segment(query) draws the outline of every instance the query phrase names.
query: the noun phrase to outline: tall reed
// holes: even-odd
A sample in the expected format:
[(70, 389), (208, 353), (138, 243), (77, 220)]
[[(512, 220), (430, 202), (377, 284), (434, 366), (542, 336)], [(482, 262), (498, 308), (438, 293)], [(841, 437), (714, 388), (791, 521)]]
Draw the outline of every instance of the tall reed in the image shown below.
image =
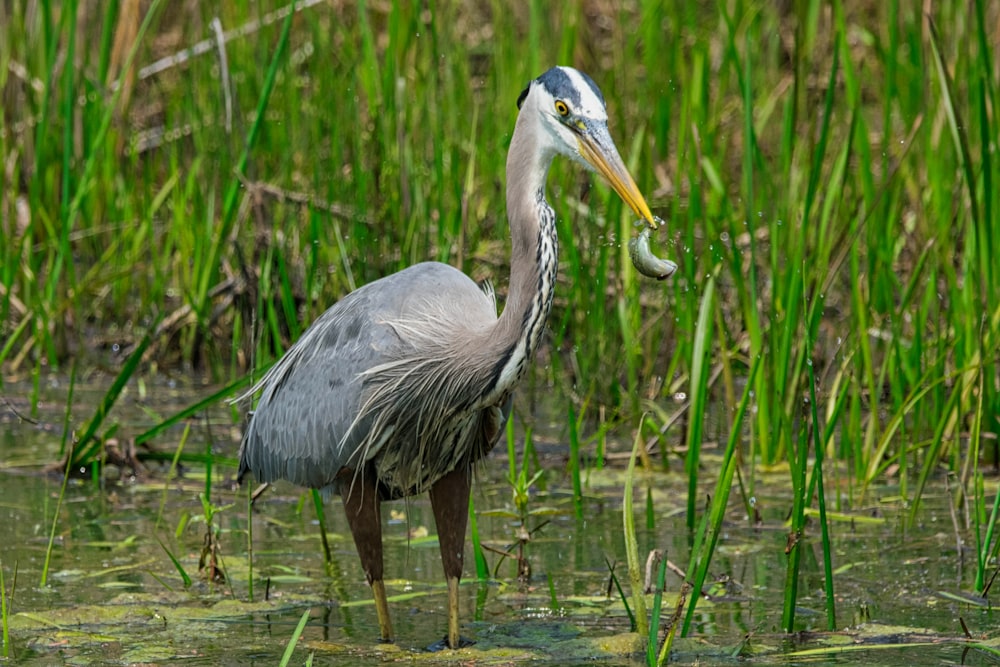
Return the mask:
[[(241, 375), (232, 362), (265, 366), (329, 303), (360, 283), (424, 258), (448, 260), (505, 290), (506, 237), (502, 193), (503, 154), (523, 82), (552, 62), (570, 62), (591, 73), (606, 91), (613, 130), (643, 189), (669, 223), (662, 242), (681, 263), (676, 279), (662, 287), (636, 281), (623, 250), (632, 222), (606, 186), (557, 164), (550, 193), (559, 215), (564, 278), (553, 315), (548, 382), (586, 398), (624, 425), (641, 409), (636, 397), (658, 386), (662, 397), (691, 372), (691, 340), (701, 291), (715, 266), (726, 345), (769, 360), (758, 377), (753, 446), (763, 462), (781, 461), (789, 441), (788, 406), (806, 385), (802, 341), (794, 325), (800, 285), (823, 285), (819, 349), (835, 350), (830, 334), (849, 342), (857, 396), (864, 396), (870, 417), (851, 424), (866, 449), (844, 455), (862, 471), (882, 434), (881, 403), (893, 414), (926, 371), (981, 365), (995, 376), (996, 361), (971, 355), (973, 340), (987, 350), (996, 337), (996, 173), (988, 147), (996, 129), (997, 75), (988, 34), (996, 9), (976, 0), (969, 14), (941, 5), (926, 32), (923, 13), (895, 0), (860, 13), (855, 3), (806, 1), (788, 10), (729, 2), (695, 9), (647, 0), (594, 16), (575, 6), (529, 5), (525, 12), (487, 12), (495, 39), (483, 43), (470, 29), (488, 5), (449, 5), (422, 12), (403, 3), (329, 7), (314, 3), (200, 10), (226, 27), (224, 63), (212, 48), (185, 53), (204, 36), (164, 15), (154, 31), (177, 29), (173, 52), (149, 39), (157, 5), (145, 17), (124, 57), (113, 54), (112, 37), (124, 17), (115, 7), (102, 15), (44, 3), (29, 17), (14, 5), (3, 32), (6, 58), (25, 67), (8, 94), (24, 102), (25, 124), (5, 122), (1, 148), (35, 158), (10, 175), (26, 185), (23, 199), (4, 194), (4, 220), (29, 223), (5, 230), (0, 297), (7, 366), (59, 364), (83, 334), (73, 323), (120, 327), (124, 337), (140, 340), (156, 309), (177, 317), (155, 335), (152, 354), (161, 360), (201, 363), (220, 380)], [(943, 455), (972, 399), (941, 385), (908, 410), (909, 433), (933, 431), (947, 408)], [(161, 126), (129, 127), (120, 107), (139, 109), (162, 107)], [(986, 383), (986, 406), (998, 406), (996, 383)], [(981, 329), (971, 314), (985, 309), (991, 322)], [(110, 79), (105, 95), (80, 94)], [(515, 34), (557, 37), (522, 44)], [(925, 183), (926, 198), (914, 198), (913, 183)], [(922, 118), (943, 119), (945, 133), (936, 130)], [(131, 88), (113, 78), (135, 71)], [(969, 205), (952, 210), (955, 192)]]
[(10, 657), (11, 642), (9, 629), (12, 604), (16, 585), (17, 563), (14, 564), (13, 574), (10, 591), (8, 596), (4, 572), (4, 565), (0, 559), (0, 632), (0, 639), (2, 639), (2, 654), (4, 658)]

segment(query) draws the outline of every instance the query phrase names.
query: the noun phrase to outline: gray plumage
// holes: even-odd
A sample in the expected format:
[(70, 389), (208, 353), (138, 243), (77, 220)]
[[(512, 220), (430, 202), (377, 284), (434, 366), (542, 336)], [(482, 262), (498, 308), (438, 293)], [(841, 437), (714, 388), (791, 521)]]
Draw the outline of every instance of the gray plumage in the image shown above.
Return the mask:
[(441, 263), (422, 263), (360, 287), (327, 310), (243, 398), (262, 392), (240, 445), (239, 479), (251, 470), (259, 481), (287, 480), (342, 496), (356, 546), (374, 595), (382, 640), (391, 640), (392, 633), (383, 581), (379, 502), (429, 490), (449, 593), (449, 647), (458, 647), (458, 582), (461, 575), (471, 469), (495, 445), (509, 411), (511, 393), (523, 376), (538, 345), (551, 306), (556, 275), (558, 242), (554, 214), (544, 197), (546, 175), (555, 154), (563, 154), (602, 174), (635, 212), (651, 223), (652, 215), (621, 160), (608, 131), (604, 99), (592, 79), (571, 68), (553, 68), (529, 84), (518, 100), (519, 111), (508, 154), (506, 203), (511, 235), (511, 273), (507, 302), (499, 318), (493, 291), (481, 289), (460, 271)]
[[(323, 314), (253, 390), (264, 389), (241, 447), (240, 475), (251, 469), (261, 482), (284, 478), (300, 485), (339, 492), (343, 469), (366, 475), (369, 462), (387, 499), (419, 493), (461, 462), (468, 465), (485, 454), (494, 442), (502, 420), (498, 410), (501, 399), (492, 394), (496, 361), (483, 353), (475, 338), (486, 339), (497, 321), (495, 300), (461, 272), (447, 265), (427, 262), (419, 264), (356, 289)], [(450, 456), (441, 457), (439, 448), (447, 445)]]

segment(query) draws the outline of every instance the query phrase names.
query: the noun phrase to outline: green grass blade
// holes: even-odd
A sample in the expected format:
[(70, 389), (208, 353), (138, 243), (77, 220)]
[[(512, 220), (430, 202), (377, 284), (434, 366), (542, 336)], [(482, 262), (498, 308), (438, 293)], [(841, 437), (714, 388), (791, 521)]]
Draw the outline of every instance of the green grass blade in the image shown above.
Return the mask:
[[(639, 449), (642, 445), (641, 428), (638, 428), (635, 437), (625, 479), (623, 501), (623, 524), (626, 554), (631, 592), (632, 596), (636, 631), (642, 636), (647, 636), (649, 631), (649, 621), (643, 586), (643, 576), (642, 565), (639, 558), (638, 545), (636, 534), (633, 501), (633, 490), (636, 471), (636, 461)], [(640, 427), (645, 418), (644, 414), (640, 421)]]
[[(832, 632), (836, 630), (836, 618), (832, 560), (832, 549), (826, 512), (825, 487), (823, 476), (824, 444), (821, 439), (815, 376), (812, 359), (807, 360), (807, 371), (809, 384), (811, 427), (814, 443), (814, 466), (821, 533), (825, 599), (827, 615), (827, 630)], [(813, 348), (812, 337), (809, 332), (808, 322), (806, 326), (806, 348), (810, 354)]]
[(158, 539), (160, 545), (174, 566), (181, 578), (185, 589), (190, 588), (193, 582), (183, 566), (177, 558), (167, 547), (163, 542)]
[(309, 619), (310, 610), (306, 609), (301, 616), (299, 621), (288, 642), (278, 667), (287, 667), (291, 660), (295, 647), (301, 636)]
[(685, 466), (688, 477), (687, 522), (689, 530), (694, 530), (696, 517), (697, 490), (703, 423), (708, 391), (709, 354), (712, 348), (713, 312), (715, 305), (715, 277), (709, 277), (705, 284), (695, 332), (691, 366), (691, 407), (689, 413), (687, 438), (688, 450)]
[[(84, 196), (90, 191), (94, 183), (94, 174), (98, 165), (98, 158), (102, 152), (98, 148), (104, 145), (109, 130), (124, 86), (116, 86), (113, 91), (111, 98), (103, 113), (100, 124), (91, 139), (86, 161), (66, 213), (66, 224), (68, 229), (72, 229), (75, 218), (79, 213), (82, 205)], [(130, 49), (124, 65), (121, 71), (127, 71), (131, 66), (139, 47), (146, 33), (158, 11), (161, 0), (153, 0), (150, 5), (138, 30), (135, 41)]]
[(2, 558), (0, 558), (0, 624), (2, 624), (0, 639), (2, 639), (2, 656), (5, 658), (9, 657), (10, 638), (9, 637), (9, 614)]
[(245, 489), (246, 503), (247, 529), (247, 560), (248, 572), (247, 576), (248, 596), (248, 602), (254, 603), (254, 546), (253, 537), (254, 533), (253, 528), (253, 493), (249, 483)]
[(795, 448), (790, 452), (789, 459), (793, 488), (793, 506), (786, 549), (787, 560), (786, 565), (781, 626), (783, 631), (790, 634), (794, 631), (794, 625), (802, 550), (802, 543), (806, 500), (805, 493), (805, 470), (808, 451), (808, 439), (804, 430), (800, 430)]
[(262, 125), (266, 117), (267, 107), (288, 42), (296, 5), (293, 1), (285, 18), (275, 51), (267, 71), (257, 105), (254, 119), (247, 133), (243, 149), (238, 159), (224, 198), (221, 222), (210, 249), (210, 253), (204, 265), (207, 269), (202, 273), (195, 303), (196, 312), (203, 313), (219, 262), (222, 247), (230, 243), (230, 233), (236, 218), (239, 196), (243, 188), (243, 181), (247, 163), (253, 150)]
[(97, 458), (101, 443), (95, 436), (125, 387), (140, 365), (143, 356), (152, 341), (152, 334), (147, 333), (126, 360), (111, 386), (103, 396), (94, 414), (79, 439), (79, 444), (67, 459), (67, 468), (89, 465)]
[(163, 518), (163, 513), (166, 506), (168, 493), (171, 483), (175, 478), (178, 463), (180, 459), (189, 436), (192, 424), (188, 423), (185, 427), (170, 463), (170, 467), (167, 473), (164, 477), (159, 506), (154, 524), (154, 530), (159, 529)]
[[(47, 580), (52, 553), (55, 541), (55, 536), (59, 521), (59, 516), (66, 491), (70, 471), (74, 468), (68, 464), (64, 466), (62, 481), (55, 508), (53, 514), (51, 527), (46, 549), (40, 580), (40, 587), (44, 588), (47, 584)], [(71, 447), (67, 458), (67, 462), (73, 458), (74, 447)]]
[(662, 602), (663, 592), (665, 585), (665, 575), (667, 564), (667, 559), (666, 554), (660, 552), (658, 562), (657, 575), (652, 610), (652, 618), (647, 639), (647, 663), (650, 667), (654, 667), (658, 664), (657, 655), (657, 650), (659, 633), (661, 622)]
[[(737, 466), (737, 458), (746, 412), (752, 400), (756, 377), (763, 362), (759, 355), (754, 359), (731, 425), (725, 451), (722, 458), (721, 471), (712, 496), (710, 508), (694, 541), (691, 560), (686, 579), (692, 582), (694, 594), (691, 595), (681, 633), (682, 638), (687, 636), (692, 625), (696, 607), (709, 570), (722, 527), (733, 479)], [(710, 535), (706, 541), (705, 534)]]
[(570, 447), (569, 458), (569, 464), (573, 489), (574, 509), (576, 518), (582, 521), (584, 517), (583, 510), (583, 499), (581, 473), (579, 456), (580, 452), (577, 417), (573, 406), (569, 405), (568, 409), (567, 422), (569, 429), (569, 443)]
[(976, 506), (972, 511), (974, 526), (973, 526), (977, 542), (976, 549), (977, 562), (974, 589), (978, 594), (982, 594), (986, 586), (986, 578), (988, 570), (988, 560), (997, 510), (1000, 505), (1000, 493), (996, 496), (990, 523), (987, 524), (986, 536), (982, 536), (982, 516), (981, 507), (985, 501), (982, 485), (982, 475), (979, 468), (981, 433), (983, 418), (984, 383), (983, 374), (979, 373), (976, 395), (976, 407), (973, 417), (969, 440), (970, 444), (968, 458), (973, 468), (975, 489), (974, 497)]
[(469, 506), (469, 526), (474, 556), (476, 575), (478, 581), (483, 582), (489, 580), (489, 568), (485, 556), (484, 550), (482, 546), (474, 504), (474, 498), (470, 493)]
[(310, 493), (316, 513), (325, 560), (328, 565), (334, 561), (333, 554), (329, 543), (326, 526), (324, 505), (322, 496), (319, 490), (315, 489), (309, 489)]
[(963, 171), (970, 201), (969, 211), (973, 220), (974, 228), (978, 234), (979, 226), (979, 213), (975, 191), (976, 181), (964, 123), (956, 106), (953, 93), (954, 85), (941, 53), (940, 42), (935, 24), (931, 17), (927, 17), (928, 24), (930, 29), (930, 41), (936, 71), (942, 95), (942, 101), (955, 149), (960, 159), (960, 165)]
[(6, 584), (2, 559), (0, 559), (0, 624), (2, 624), (2, 652), (3, 658), (8, 658), (10, 654), (10, 646), (11, 646), (9, 629), (12, 604), (14, 596), (14, 587), (16, 583), (17, 563), (15, 560), (13, 580), (10, 595), (7, 595)]
[(5, 343), (0, 349), (0, 364), (3, 364), (13, 349), (16, 343), (32, 321), (30, 313), (25, 315), (14, 329), (9, 335)]
[(217, 391), (163, 420), (150, 429), (141, 433), (135, 437), (135, 443), (140, 444), (149, 441), (178, 423), (195, 415), (216, 404), (220, 401), (232, 396), (249, 384), (254, 377), (250, 375), (244, 375), (234, 380)]

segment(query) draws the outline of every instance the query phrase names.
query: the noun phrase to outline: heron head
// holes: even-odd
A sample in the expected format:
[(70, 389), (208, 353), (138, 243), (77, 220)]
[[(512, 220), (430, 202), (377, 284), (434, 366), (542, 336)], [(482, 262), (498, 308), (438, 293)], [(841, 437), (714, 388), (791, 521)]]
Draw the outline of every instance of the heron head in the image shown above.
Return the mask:
[(637, 186), (626, 168), (608, 129), (608, 117), (603, 95), (592, 79), (584, 73), (570, 67), (558, 66), (549, 70), (531, 82), (518, 99), (518, 106), (522, 114), (531, 112), (537, 115), (542, 131), (539, 140), (547, 143), (550, 150), (568, 156), (584, 166), (601, 174), (629, 207), (654, 229), (658, 224)]

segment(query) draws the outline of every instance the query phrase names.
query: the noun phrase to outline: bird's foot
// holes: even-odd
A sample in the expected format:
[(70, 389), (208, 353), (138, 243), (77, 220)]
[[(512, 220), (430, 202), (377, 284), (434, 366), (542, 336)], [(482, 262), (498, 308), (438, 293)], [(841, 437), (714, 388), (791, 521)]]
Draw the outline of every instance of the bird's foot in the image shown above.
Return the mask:
[[(430, 652), (439, 652), (449, 648), (448, 636), (446, 634), (442, 639), (428, 646), (426, 650)], [(477, 642), (461, 636), (460, 635), (457, 648), (466, 648), (474, 645)]]

